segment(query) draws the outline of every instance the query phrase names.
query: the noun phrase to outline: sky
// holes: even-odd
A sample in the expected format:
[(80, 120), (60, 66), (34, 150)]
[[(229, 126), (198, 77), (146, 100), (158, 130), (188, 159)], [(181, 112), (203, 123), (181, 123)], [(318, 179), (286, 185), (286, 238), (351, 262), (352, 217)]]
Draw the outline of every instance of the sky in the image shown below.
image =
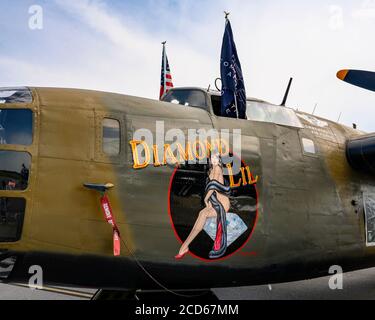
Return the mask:
[[(319, 0), (313, 1), (281, 0), (120, 0), (1, 0), (0, 39), (0, 86), (39, 86), (81, 88), (114, 92), (156, 99), (159, 95), (162, 42), (166, 40), (168, 57), (175, 86), (196, 86), (208, 88), (220, 74), (220, 53), (225, 23), (223, 10), (229, 11), (235, 40), (242, 66), (248, 96), (266, 100), (272, 103), (281, 103), (289, 78), (295, 78), (287, 106), (311, 113), (317, 103), (316, 115), (335, 121), (340, 118), (340, 122), (350, 126), (355, 122), (361, 130), (375, 132), (375, 93), (351, 86), (338, 80), (335, 75), (337, 71), (344, 68), (375, 70), (375, 44), (373, 40), (373, 31), (375, 27), (375, 0)], [(35, 30), (35, 5), (42, 9), (42, 24)]]

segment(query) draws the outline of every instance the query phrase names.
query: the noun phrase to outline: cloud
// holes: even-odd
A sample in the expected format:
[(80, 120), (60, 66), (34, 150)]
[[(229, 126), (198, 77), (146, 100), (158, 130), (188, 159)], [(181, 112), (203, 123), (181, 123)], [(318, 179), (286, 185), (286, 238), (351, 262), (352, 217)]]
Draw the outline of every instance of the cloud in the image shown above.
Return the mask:
[[(55, 0), (56, 4), (62, 9), (79, 20), (97, 34), (104, 36), (102, 40), (108, 42), (107, 50), (99, 55), (94, 54), (93, 64), (94, 76), (104, 79), (98, 83), (107, 83), (101, 88), (108, 88), (110, 84), (113, 91), (149, 97), (157, 97), (159, 89), (161, 54), (161, 41), (164, 40), (163, 35), (156, 32), (152, 34), (143, 29), (140, 22), (135, 24), (129, 13), (117, 14), (111, 10), (105, 2), (101, 1), (77, 0)], [(207, 80), (199, 82), (199, 74), (206, 74), (213, 65), (208, 56), (203, 55), (192, 45), (186, 45), (182, 39), (173, 37), (173, 41), (170, 41), (174, 48), (169, 51), (172, 70), (174, 78), (183, 80), (174, 82), (190, 85), (196, 83), (208, 85)]]
[(118, 46), (124, 50), (128, 50), (131, 48), (143, 57), (148, 55), (147, 52), (152, 43), (151, 38), (144, 34), (137, 33), (135, 30), (129, 30), (115, 13), (110, 12), (105, 2), (101, 1), (79, 0), (55, 0), (56, 3), (63, 9), (79, 18), (94, 30), (106, 36), (113, 44)]
[(334, 31), (343, 29), (345, 25), (344, 26), (343, 8), (340, 6), (335, 5), (331, 5), (329, 8), (330, 12), (330, 19), (329, 26), (331, 30), (335, 30)]
[[(41, 32), (18, 33), (11, 44), (3, 40), (5, 36), (11, 34), (15, 21), (4, 22), (4, 31), (0, 38), (2, 46), (0, 56), (0, 85), (27, 85), (75, 87), (123, 93), (151, 98), (158, 98), (161, 60), (161, 41), (168, 40), (167, 50), (175, 85), (207, 87), (219, 74), (220, 49), (224, 26), (224, 10), (230, 11), (233, 30), (241, 61), (248, 95), (280, 103), (290, 76), (295, 78), (288, 105), (310, 112), (318, 101), (317, 114), (335, 120), (342, 111), (342, 121), (348, 124), (357, 122), (360, 128), (370, 130), (374, 127), (370, 115), (374, 114), (375, 97), (369, 93), (340, 82), (335, 76), (337, 70), (348, 67), (373, 70), (375, 45), (367, 40), (372, 38), (371, 28), (362, 24), (360, 19), (350, 19), (348, 6), (341, 5), (342, 12), (333, 11), (321, 0), (311, 3), (288, 0), (282, 3), (276, 1), (258, 2), (237, 0), (167, 1), (145, 0), (141, 2), (70, 0), (57, 0), (44, 3), (45, 29)], [(332, 24), (333, 16), (337, 18), (338, 24)], [(23, 5), (17, 10), (27, 12)]]
[(352, 14), (353, 18), (358, 19), (374, 19), (375, 17), (375, 1), (364, 1), (359, 9), (355, 9)]

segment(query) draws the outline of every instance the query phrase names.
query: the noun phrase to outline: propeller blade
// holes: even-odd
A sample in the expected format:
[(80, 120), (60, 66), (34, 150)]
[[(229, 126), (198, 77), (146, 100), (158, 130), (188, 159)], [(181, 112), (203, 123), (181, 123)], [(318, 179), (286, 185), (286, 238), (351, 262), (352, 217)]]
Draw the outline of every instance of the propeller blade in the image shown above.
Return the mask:
[(371, 91), (375, 91), (375, 72), (364, 71), (358, 70), (340, 70), (337, 74), (337, 78), (348, 83)]

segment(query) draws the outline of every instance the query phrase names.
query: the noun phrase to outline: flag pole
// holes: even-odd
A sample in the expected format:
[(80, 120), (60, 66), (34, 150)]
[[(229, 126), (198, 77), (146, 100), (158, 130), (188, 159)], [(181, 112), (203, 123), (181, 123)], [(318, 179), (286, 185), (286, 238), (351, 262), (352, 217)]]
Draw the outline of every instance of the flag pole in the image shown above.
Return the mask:
[(234, 93), (234, 98), (235, 102), (236, 112), (237, 119), (239, 119), (239, 113), (238, 109), (237, 100), (236, 93)]
[[(166, 77), (167, 67), (166, 63), (167, 65), (166, 50), (165, 48), (167, 41), (163, 41), (165, 42), (162, 42), (163, 46), (163, 62), (164, 66), (163, 70), (164, 74), (164, 86), (166, 83)], [(165, 91), (164, 94), (166, 93)]]
[(166, 76), (166, 68), (167, 70), (166, 61), (166, 50), (165, 48), (167, 41), (164, 41), (160, 43), (163, 45), (162, 56), (162, 64), (163, 82), (163, 95), (161, 96), (160, 97), (161, 100), (163, 96), (164, 96), (166, 92), (165, 93)]
[[(238, 120), (239, 117), (239, 114), (237, 100), (236, 94), (234, 91), (234, 98), (236, 110), (236, 114)], [(226, 22), (227, 23), (229, 22), (229, 18), (228, 17), (230, 14), (230, 12), (224, 11)]]

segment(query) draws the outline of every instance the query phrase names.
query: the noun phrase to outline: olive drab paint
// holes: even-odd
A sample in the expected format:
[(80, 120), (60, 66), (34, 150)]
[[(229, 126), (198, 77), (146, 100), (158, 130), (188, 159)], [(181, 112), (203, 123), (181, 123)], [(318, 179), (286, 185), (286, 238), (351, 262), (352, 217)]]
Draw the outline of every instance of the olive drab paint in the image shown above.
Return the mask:
[[(375, 247), (367, 247), (363, 208), (352, 203), (361, 203), (363, 193), (375, 193), (375, 177), (352, 170), (345, 156), (346, 140), (364, 133), (339, 124), (300, 112), (295, 112), (302, 125), (297, 127), (267, 122), (216, 117), (211, 100), (212, 93), (201, 90), (207, 97), (207, 109), (180, 106), (169, 103), (116, 94), (84, 90), (45, 88), (32, 88), (32, 102), (4, 104), (0, 108), (29, 109), (33, 112), (33, 140), (30, 146), (0, 144), (0, 151), (28, 152), (31, 158), (28, 186), (26, 190), (0, 190), (0, 198), (25, 198), (26, 205), (20, 241), (0, 243), (0, 261), (10, 256), (18, 260), (8, 279), (21, 281), (29, 279), (28, 269), (32, 265), (40, 265), (43, 269), (43, 282), (106, 288), (153, 288), (157, 286), (135, 260), (152, 276), (169, 288), (192, 288), (260, 284), (303, 279), (326, 274), (330, 265), (339, 265), (346, 271), (375, 265)], [(174, 208), (189, 209), (190, 204), (199, 209), (201, 199), (194, 195), (189, 201), (171, 202), (169, 192), (176, 166), (163, 165), (162, 157), (151, 159), (158, 153), (153, 144), (148, 145), (150, 160), (145, 163), (134, 161), (131, 142), (137, 129), (145, 128), (155, 134), (155, 121), (164, 121), (165, 129), (179, 128), (186, 134), (189, 129), (241, 130), (241, 159), (247, 166), (231, 181), (232, 185), (248, 183), (248, 188), (256, 186), (257, 201), (250, 200), (255, 195), (250, 190), (244, 204), (239, 205), (239, 216), (245, 224), (243, 237), (248, 236), (252, 216), (242, 216), (242, 212), (258, 212), (256, 225), (251, 234), (251, 239), (229, 257), (208, 263), (191, 255), (178, 262), (174, 258), (181, 245), (177, 237), (190, 231), (190, 218), (178, 212), (177, 235), (169, 211)], [(108, 194), (121, 237), (126, 246), (121, 247), (121, 256), (114, 258), (112, 228), (103, 217), (97, 193), (83, 187), (84, 183), (111, 184), (115, 186)], [(118, 121), (120, 140), (103, 140), (103, 122), (106, 118)], [(103, 142), (119, 143), (118, 154), (107, 155), (103, 150)], [(205, 255), (205, 245), (210, 243), (209, 233), (202, 233), (203, 241), (195, 253)], [(302, 138), (313, 141), (316, 153), (310, 153), (308, 148), (304, 149)], [(205, 179), (204, 171), (198, 168), (196, 179)], [(190, 180), (180, 170), (178, 182)], [(256, 100), (248, 100), (261, 106), (266, 103)]]

